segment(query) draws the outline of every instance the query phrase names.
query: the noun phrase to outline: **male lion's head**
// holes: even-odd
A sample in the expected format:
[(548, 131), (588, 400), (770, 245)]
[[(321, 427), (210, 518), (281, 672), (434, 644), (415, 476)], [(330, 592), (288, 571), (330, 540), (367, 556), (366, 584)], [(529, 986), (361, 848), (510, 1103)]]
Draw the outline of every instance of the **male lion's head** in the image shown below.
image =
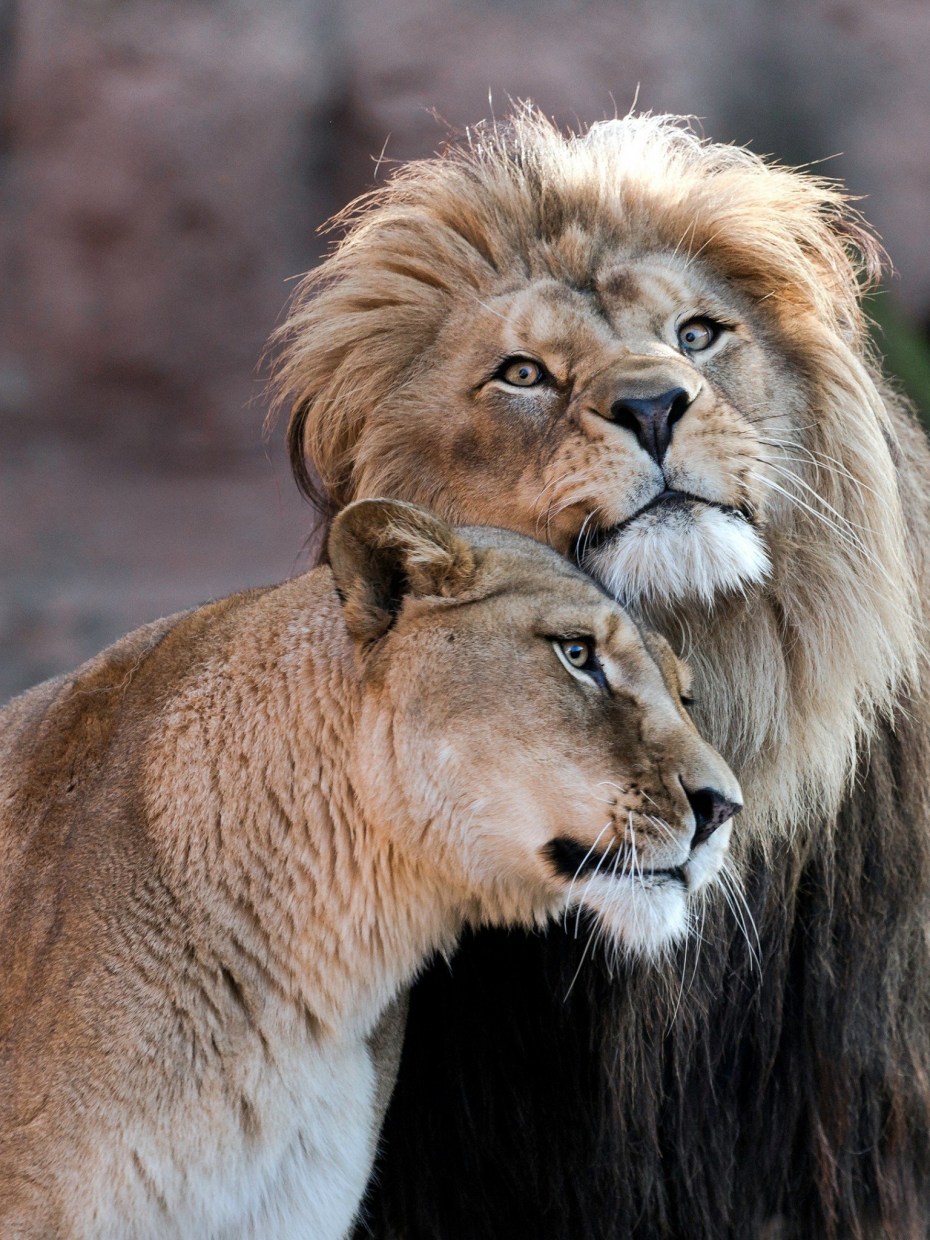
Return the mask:
[(502, 525), (547, 541), (594, 573), (611, 592), (661, 629), (695, 663), (700, 716), (715, 741), (749, 779), (758, 810), (786, 822), (804, 801), (832, 805), (846, 780), (856, 742), (913, 663), (913, 588), (895, 468), (899, 434), (869, 365), (860, 302), (861, 287), (877, 268), (877, 249), (835, 184), (765, 163), (743, 150), (706, 143), (675, 118), (627, 117), (567, 138), (528, 108), (507, 123), (481, 129), (437, 159), (413, 163), (347, 213), (345, 239), (301, 287), (285, 331), (278, 390), (293, 407), (288, 436), (298, 481), (331, 511), (358, 497), (389, 494), (425, 503), (457, 522)]

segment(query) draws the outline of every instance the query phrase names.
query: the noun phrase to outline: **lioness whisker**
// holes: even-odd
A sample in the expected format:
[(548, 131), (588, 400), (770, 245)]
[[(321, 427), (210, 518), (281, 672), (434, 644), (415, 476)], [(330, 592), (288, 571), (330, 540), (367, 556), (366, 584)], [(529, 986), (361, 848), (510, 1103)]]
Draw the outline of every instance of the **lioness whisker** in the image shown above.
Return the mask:
[(641, 861), (637, 844), (635, 828), (633, 820), (633, 812), (628, 812), (628, 828), (631, 838), (631, 854), (632, 874), (634, 889), (637, 882), (642, 886), (644, 883)]
[(683, 997), (685, 989), (685, 981), (687, 968), (688, 952), (691, 937), (692, 937), (690, 923), (689, 925), (689, 933), (685, 939), (681, 962), (681, 973), (676, 1001), (669, 1020), (669, 1027), (673, 1024), (677, 1016)]
[(755, 965), (755, 954), (751, 945), (746, 928), (741, 919), (732, 897), (724, 881), (721, 881), (720, 887), (720, 891), (725, 902), (734, 920), (736, 926), (747, 945), (749, 951), (752, 964)]
[(742, 906), (752, 929), (756, 946), (760, 954), (761, 962), (761, 942), (755, 921), (744, 892), (742, 878), (732, 861), (731, 857), (725, 857), (721, 869), (725, 877), (729, 882), (734, 895)]
[(569, 998), (583, 966), (593, 944), (596, 927), (596, 922), (591, 928), (579, 962), (563, 999), (563, 1003), (567, 1002)]
[(573, 888), (579, 876), (604, 834), (612, 824), (610, 819), (605, 824), (592, 844), (577, 868), (568, 888), (565, 899), (565, 909), (563, 913), (563, 928), (567, 929), (567, 917), (570, 905)]
[(667, 836), (670, 840), (674, 842), (676, 838), (674, 833), (667, 821), (660, 817), (653, 815), (644, 815), (641, 816), (648, 822), (656, 827)]
[(581, 897), (579, 898), (575, 924), (575, 932), (574, 937), (577, 938), (581, 912), (589, 891), (610, 851), (614, 841), (610, 840), (599, 859), (593, 872), (589, 878)]

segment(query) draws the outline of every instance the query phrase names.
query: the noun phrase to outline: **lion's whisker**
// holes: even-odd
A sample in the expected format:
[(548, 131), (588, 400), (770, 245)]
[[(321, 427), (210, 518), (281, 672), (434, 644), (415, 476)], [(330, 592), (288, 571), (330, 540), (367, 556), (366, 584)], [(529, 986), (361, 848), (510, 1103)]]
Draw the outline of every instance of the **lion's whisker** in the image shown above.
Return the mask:
[(750, 475), (757, 481), (773, 490), (820, 522), (840, 539), (848, 548), (861, 554), (865, 559), (869, 559), (869, 553), (854, 533), (844, 530), (824, 514), (819, 512), (797, 495), (793, 495), (777, 482), (753, 471), (749, 471)]
[(576, 561), (579, 565), (583, 564), (587, 549), (590, 536), (587, 532), (588, 526), (593, 519), (601, 510), (601, 506), (597, 506), (588, 513), (583, 522), (575, 543), (575, 557)]
[(869, 528), (851, 520), (841, 514), (822, 496), (806, 482), (791, 470), (784, 469), (770, 461), (768, 465), (782, 476), (802, 487), (838, 521), (852, 530), (860, 530), (866, 533), (870, 533)]
[(471, 297), (474, 302), (505, 323), (510, 321), (508, 316), (501, 313), (495, 310), (479, 297), (475, 294), (467, 290), (467, 294)]
[[(753, 966), (761, 971), (761, 943), (755, 921), (739, 886), (735, 875), (728, 865), (727, 858), (719, 871), (720, 881), (720, 888), (729, 907), (745, 940)], [(752, 936), (748, 933), (751, 926)]]
[[(556, 478), (552, 479), (543, 486), (533, 502), (531, 507), (531, 511), (536, 511), (546, 491), (562, 482), (566, 479), (572, 476), (575, 471), (570, 469)], [(540, 520), (542, 515), (540, 513)]]
[[(861, 491), (865, 491), (880, 499), (878, 492), (857, 477), (837, 459), (818, 449), (814, 449), (796, 440), (785, 440), (759, 437), (758, 442), (766, 446), (802, 452), (808, 457), (816, 469), (822, 468), (845, 478)], [(781, 459), (800, 464), (805, 463), (786, 456), (783, 451)]]

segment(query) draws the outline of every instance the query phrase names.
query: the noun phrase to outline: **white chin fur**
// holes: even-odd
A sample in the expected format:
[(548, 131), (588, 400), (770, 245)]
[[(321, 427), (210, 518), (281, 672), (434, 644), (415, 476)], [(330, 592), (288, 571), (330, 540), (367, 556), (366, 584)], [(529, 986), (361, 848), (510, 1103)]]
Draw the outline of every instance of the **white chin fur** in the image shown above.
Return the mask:
[(748, 585), (766, 578), (772, 566), (757, 530), (738, 514), (725, 512), (716, 507), (697, 504), (684, 508), (651, 510), (634, 520), (617, 538), (585, 556), (584, 567), (596, 576), (618, 601), (670, 604), (696, 597), (708, 605), (720, 591), (744, 591)]
[(589, 885), (583, 901), (584, 908), (595, 915), (607, 942), (615, 949), (639, 956), (650, 957), (658, 956), (687, 933), (689, 922), (686, 894), (681, 884), (673, 880), (666, 880), (643, 887), (634, 879), (614, 879), (598, 876)]
[(605, 938), (614, 950), (648, 958), (655, 958), (686, 936), (690, 928), (689, 899), (714, 881), (719, 875), (728, 852), (732, 828), (732, 819), (717, 829), (707, 841), (693, 850), (684, 866), (687, 890), (674, 879), (652, 879), (648, 877), (597, 875), (586, 883), (581, 905), (596, 917)]

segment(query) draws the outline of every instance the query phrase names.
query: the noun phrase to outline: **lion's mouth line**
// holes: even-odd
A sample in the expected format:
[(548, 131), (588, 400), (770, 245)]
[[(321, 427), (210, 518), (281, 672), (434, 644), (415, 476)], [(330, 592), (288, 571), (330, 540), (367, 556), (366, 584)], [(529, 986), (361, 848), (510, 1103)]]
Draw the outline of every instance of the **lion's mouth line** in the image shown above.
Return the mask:
[(660, 508), (670, 510), (687, 507), (695, 503), (716, 509), (726, 515), (735, 517), (754, 525), (752, 514), (748, 509), (724, 504), (690, 492), (666, 487), (640, 508), (620, 522), (584, 531), (576, 540), (575, 551), (576, 559), (580, 552), (587, 555), (614, 539), (633, 523), (650, 511)]

